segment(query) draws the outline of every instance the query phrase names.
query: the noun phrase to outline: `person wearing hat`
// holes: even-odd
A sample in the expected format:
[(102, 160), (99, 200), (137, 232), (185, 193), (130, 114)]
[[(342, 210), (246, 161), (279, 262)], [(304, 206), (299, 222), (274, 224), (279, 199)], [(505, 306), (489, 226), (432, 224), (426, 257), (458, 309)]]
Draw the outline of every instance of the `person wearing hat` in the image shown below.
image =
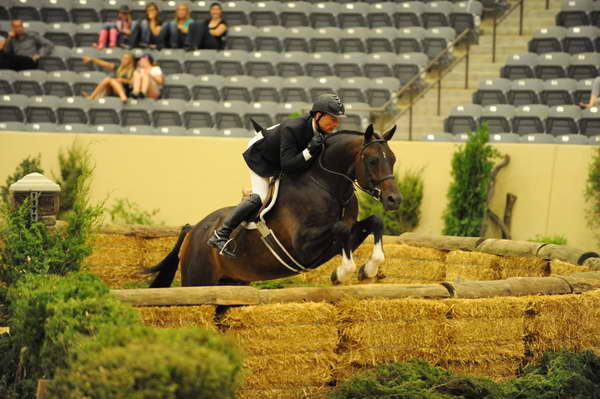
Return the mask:
[(154, 99), (159, 99), (161, 86), (164, 82), (164, 77), (161, 68), (155, 64), (153, 56), (148, 53), (144, 53), (137, 62), (137, 68), (133, 75), (132, 84), (132, 91), (130, 97), (137, 99), (149, 98)]
[(105, 24), (99, 35), (98, 42), (93, 44), (92, 46), (98, 49), (102, 49), (108, 46), (109, 47), (114, 48), (118, 46), (120, 47), (127, 48), (126, 44), (132, 31), (132, 21), (130, 8), (126, 5), (122, 5), (119, 10), (116, 21)]
[(248, 149), (242, 154), (250, 170), (252, 191), (251, 195), (243, 199), (208, 240), (207, 244), (218, 249), (220, 254), (231, 257), (236, 257), (235, 253), (230, 247), (230, 234), (240, 223), (254, 217), (264, 202), (268, 193), (269, 179), (283, 174), (292, 175), (301, 173), (309, 168), (322, 150), (324, 145), (324, 136), (335, 132), (340, 123), (339, 119), (345, 117), (345, 108), (339, 97), (334, 92), (317, 96), (310, 112), (306, 115), (289, 119), (279, 124), (268, 128), (260, 132), (249, 142)]

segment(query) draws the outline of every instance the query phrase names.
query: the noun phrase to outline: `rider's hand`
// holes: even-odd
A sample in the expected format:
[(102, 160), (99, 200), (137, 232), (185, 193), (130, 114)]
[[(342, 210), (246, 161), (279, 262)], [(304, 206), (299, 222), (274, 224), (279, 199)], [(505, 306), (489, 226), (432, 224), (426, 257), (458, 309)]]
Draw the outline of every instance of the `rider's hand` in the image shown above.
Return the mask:
[(322, 134), (318, 134), (314, 136), (313, 137), (307, 147), (309, 152), (311, 156), (315, 156), (319, 154), (321, 152), (324, 141)]

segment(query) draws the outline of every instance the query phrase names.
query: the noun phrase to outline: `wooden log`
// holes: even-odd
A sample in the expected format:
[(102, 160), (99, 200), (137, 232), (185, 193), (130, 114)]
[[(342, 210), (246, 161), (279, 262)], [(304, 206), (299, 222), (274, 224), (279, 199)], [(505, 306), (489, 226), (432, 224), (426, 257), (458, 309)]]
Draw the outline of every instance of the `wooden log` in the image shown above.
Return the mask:
[(246, 286), (214, 286), (212, 287), (187, 287), (165, 288), (154, 288), (111, 290), (111, 294), (121, 300), (134, 306), (200, 305), (204, 304), (211, 305), (256, 305), (260, 303), (260, 299), (259, 290), (255, 288)]
[(583, 265), (592, 268), (592, 270), (600, 271), (600, 258), (591, 257), (593, 258), (589, 258), (584, 261)]
[(486, 281), (472, 281), (468, 282), (451, 284), (454, 291), (454, 296), (458, 298), (481, 298), (511, 296), (520, 296), (546, 294), (568, 294), (572, 292), (570, 285), (564, 279), (557, 277), (516, 277), (504, 280)]
[[(570, 284), (573, 293), (580, 293), (591, 290), (600, 289), (600, 274), (595, 276), (584, 276), (580, 277), (568, 276), (557, 276), (562, 278)], [(584, 273), (580, 273), (583, 275)]]
[(37, 386), (36, 399), (44, 399), (46, 396), (47, 386), (50, 380), (46, 379), (41, 379), (37, 381)]
[(418, 247), (426, 247), (444, 250), (467, 250), (471, 251), (476, 249), (477, 247), (484, 239), (480, 237), (466, 237), (437, 235), (428, 235), (419, 233), (410, 232), (402, 234), (398, 238), (396, 242)]
[(498, 216), (490, 209), (488, 209), (488, 216), (493, 223), (497, 225), (501, 232), (502, 238), (503, 239), (509, 239), (510, 241), (511, 237), (510, 232), (508, 228)]
[(511, 193), (507, 193), (506, 196), (506, 202), (503, 220), (504, 225), (506, 226), (509, 232), (511, 227), (512, 221), (512, 214), (515, 202), (516, 202), (517, 198), (517, 196)]
[(567, 246), (563, 245), (546, 244), (539, 249), (537, 256), (549, 259), (557, 259), (577, 265), (582, 265), (588, 258), (598, 258), (599, 256), (597, 253), (589, 251), (585, 251)]
[[(490, 203), (494, 193), (497, 176), (501, 170), (509, 164), (510, 160), (510, 155), (506, 154), (501, 162), (495, 166), (491, 173), (488, 189), (486, 204)], [(481, 237), (485, 236), (486, 228), (487, 228), (486, 221), (490, 209), (486, 206), (480, 227), (480, 235)], [(496, 217), (496, 220), (499, 221), (499, 218)]]
[(579, 278), (586, 279), (600, 279), (600, 271), (591, 271), (587, 272), (580, 272), (569, 274), (569, 277)]
[(497, 255), (504, 256), (533, 257), (537, 256), (538, 250), (545, 244), (526, 241), (519, 241), (499, 239), (486, 239), (478, 245), (476, 250), (482, 252)]

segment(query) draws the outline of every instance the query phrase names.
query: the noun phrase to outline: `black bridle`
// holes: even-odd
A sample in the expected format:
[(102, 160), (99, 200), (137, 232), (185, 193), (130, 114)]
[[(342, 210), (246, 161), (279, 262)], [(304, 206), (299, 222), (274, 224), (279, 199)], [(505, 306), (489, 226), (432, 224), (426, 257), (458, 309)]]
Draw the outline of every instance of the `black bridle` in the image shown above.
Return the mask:
[[(387, 175), (379, 179), (375, 179), (372, 175), (367, 163), (367, 161), (364, 155), (365, 150), (371, 145), (375, 143), (381, 143), (385, 144), (387, 140), (379, 139), (374, 139), (363, 145), (361, 149), (355, 157), (349, 169), (346, 174), (334, 171), (327, 168), (323, 165), (324, 154), (327, 147), (323, 144), (325, 147), (319, 157), (319, 166), (325, 171), (331, 174), (339, 176), (345, 179), (352, 185), (378, 200), (381, 199), (382, 190), (376, 186), (387, 180), (394, 178), (393, 174)], [(368, 181), (368, 186), (366, 187), (361, 186), (357, 179), (354, 180), (349, 177), (350, 172), (354, 166), (357, 157), (360, 157), (364, 166)], [(341, 203), (343, 208), (346, 207), (354, 196), (354, 189), (347, 200)], [(322, 186), (315, 178), (314, 180), (321, 186)]]

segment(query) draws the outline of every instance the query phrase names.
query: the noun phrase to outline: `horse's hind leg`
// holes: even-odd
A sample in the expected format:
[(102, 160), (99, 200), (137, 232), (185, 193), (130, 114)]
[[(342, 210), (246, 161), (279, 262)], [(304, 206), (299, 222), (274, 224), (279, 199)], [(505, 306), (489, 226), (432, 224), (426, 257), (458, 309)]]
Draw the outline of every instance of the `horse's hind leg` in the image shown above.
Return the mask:
[(331, 277), (332, 284), (338, 284), (342, 283), (356, 270), (356, 266), (353, 260), (352, 256), (351, 231), (344, 223), (338, 222), (333, 226), (332, 232), (336, 239), (343, 243), (342, 250), (342, 263), (337, 269), (332, 272)]
[(384, 221), (378, 216), (372, 215), (358, 222), (353, 225), (350, 240), (351, 240), (352, 250), (355, 250), (371, 232), (374, 236), (374, 246), (372, 254), (367, 263), (359, 268), (358, 277), (359, 280), (363, 280), (375, 277), (378, 271), (379, 265), (383, 263), (385, 259), (383, 250), (382, 241), (384, 226)]

